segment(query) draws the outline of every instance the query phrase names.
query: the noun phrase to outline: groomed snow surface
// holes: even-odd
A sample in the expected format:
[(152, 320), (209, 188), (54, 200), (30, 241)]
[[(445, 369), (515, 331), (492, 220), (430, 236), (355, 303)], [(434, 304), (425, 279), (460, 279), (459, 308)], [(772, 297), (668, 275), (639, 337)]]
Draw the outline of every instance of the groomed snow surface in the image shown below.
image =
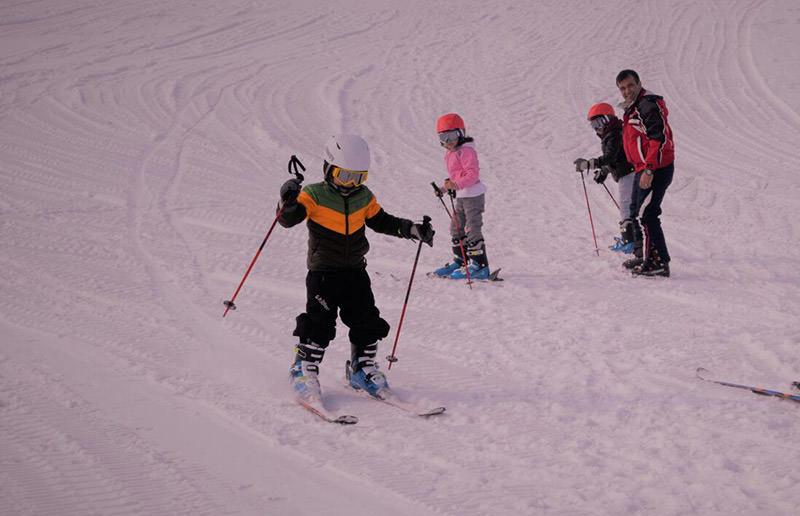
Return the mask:
[[(800, 158), (800, 6), (794, 0), (453, 2), (142, 0), (10, 1), (0, 6), (0, 514), (11, 515), (794, 515), (800, 506), (800, 404), (699, 381), (694, 370), (705, 366), (718, 379), (788, 391), (800, 377)], [(321, 179), (321, 150), (329, 134), (341, 132), (364, 135), (374, 154), (369, 184), (388, 213), (415, 219), (431, 215), (437, 234), (434, 249), (424, 246), (389, 380), (399, 394), (423, 409), (445, 404), (447, 413), (428, 421), (361, 397), (342, 385), (349, 344), (342, 325), (322, 364), (321, 381), (330, 413), (358, 415), (357, 426), (327, 425), (292, 402), (288, 386), (295, 316), (304, 309), (306, 227), (276, 228), (226, 319), (221, 314), (272, 221), (288, 158), (294, 153), (306, 164), (308, 181)], [(663, 223), (673, 259), (671, 279), (634, 279), (620, 268), (622, 256), (605, 250), (617, 232), (618, 215), (605, 190), (586, 182), (601, 250), (595, 257), (583, 188), (571, 161), (601, 152), (584, 116), (593, 103), (620, 101), (613, 77), (628, 67), (638, 70), (646, 87), (665, 96), (676, 141), (676, 173), (664, 203)], [(423, 276), (449, 259), (446, 213), (429, 186), (446, 175), (434, 127), (437, 116), (460, 112), (477, 144), (488, 195), (484, 229), (491, 265), (503, 268), (504, 283), (467, 285)], [(379, 308), (393, 330), (381, 344), (381, 358), (391, 351), (417, 244), (370, 232), (369, 270)]]

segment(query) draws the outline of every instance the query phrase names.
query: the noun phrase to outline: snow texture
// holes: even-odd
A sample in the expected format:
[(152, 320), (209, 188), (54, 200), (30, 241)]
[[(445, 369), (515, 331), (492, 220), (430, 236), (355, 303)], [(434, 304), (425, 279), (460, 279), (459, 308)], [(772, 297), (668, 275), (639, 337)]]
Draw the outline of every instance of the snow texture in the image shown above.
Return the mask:
[[(3, 515), (632, 515), (791, 515), (800, 508), (800, 404), (699, 381), (693, 371), (703, 365), (719, 379), (783, 390), (800, 379), (800, 204), (800, 7), (795, 0), (657, 1), (341, 1), (2, 1), (0, 12), (0, 510)], [(410, 218), (433, 217), (436, 247), (423, 249), (389, 380), (399, 394), (424, 409), (446, 404), (447, 414), (425, 421), (347, 390), (341, 382), (350, 347), (342, 325), (321, 366), (321, 381), (330, 413), (358, 415), (360, 423), (349, 427), (326, 424), (292, 402), (288, 386), (295, 316), (303, 310), (307, 229), (275, 229), (227, 318), (221, 314), (270, 225), (290, 154), (306, 164), (308, 181), (321, 179), (322, 147), (331, 133), (362, 134), (374, 153), (369, 185), (387, 212)], [(604, 250), (596, 257), (581, 182), (571, 161), (599, 155), (599, 143), (584, 119), (592, 103), (620, 101), (613, 78), (624, 67), (638, 70), (646, 87), (665, 96), (676, 141), (676, 173), (664, 203), (663, 223), (673, 259), (671, 279), (633, 278), (620, 268), (621, 256)], [(429, 185), (446, 177), (434, 122), (446, 112), (460, 112), (477, 144), (488, 192), (484, 231), (491, 265), (502, 268), (506, 282), (473, 285), (429, 279), (423, 274), (449, 260), (448, 218)], [(417, 244), (370, 232), (369, 270), (379, 307), (393, 330), (381, 344), (381, 358), (391, 351)], [(586, 182), (601, 248), (616, 236), (618, 215), (605, 190)]]

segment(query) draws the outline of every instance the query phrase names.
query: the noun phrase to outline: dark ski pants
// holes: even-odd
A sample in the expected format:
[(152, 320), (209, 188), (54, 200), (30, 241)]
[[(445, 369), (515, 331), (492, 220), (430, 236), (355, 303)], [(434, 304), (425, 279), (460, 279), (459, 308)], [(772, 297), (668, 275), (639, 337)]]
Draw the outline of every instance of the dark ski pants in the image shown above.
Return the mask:
[(639, 187), (639, 180), (642, 172), (637, 172), (634, 184), (632, 211), (637, 215), (641, 228), (635, 228), (635, 239), (643, 242), (643, 258), (648, 261), (652, 250), (657, 251), (659, 258), (665, 262), (669, 262), (670, 258), (660, 220), (662, 202), (666, 191), (672, 182), (674, 171), (674, 163), (667, 166), (653, 171), (653, 180), (650, 189), (643, 189)]
[(390, 328), (388, 323), (380, 317), (371, 288), (371, 281), (365, 268), (331, 271), (309, 271), (306, 278), (307, 296), (306, 311), (295, 318), (297, 323), (293, 334), (305, 342), (310, 341), (325, 349), (335, 336), (337, 313), (345, 325), (349, 327), (349, 336), (352, 346), (351, 352), (356, 356), (369, 346), (388, 335)]

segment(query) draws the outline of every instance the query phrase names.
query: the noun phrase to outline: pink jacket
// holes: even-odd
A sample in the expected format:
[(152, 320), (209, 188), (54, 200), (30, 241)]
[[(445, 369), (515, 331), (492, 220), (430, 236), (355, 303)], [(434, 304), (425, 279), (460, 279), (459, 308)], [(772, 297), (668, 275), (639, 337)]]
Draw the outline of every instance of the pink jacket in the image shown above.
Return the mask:
[(446, 151), (445, 156), (445, 161), (450, 181), (456, 184), (457, 194), (460, 197), (475, 197), (486, 192), (485, 184), (481, 183), (479, 178), (480, 170), (477, 153), (472, 142), (468, 142), (455, 149)]

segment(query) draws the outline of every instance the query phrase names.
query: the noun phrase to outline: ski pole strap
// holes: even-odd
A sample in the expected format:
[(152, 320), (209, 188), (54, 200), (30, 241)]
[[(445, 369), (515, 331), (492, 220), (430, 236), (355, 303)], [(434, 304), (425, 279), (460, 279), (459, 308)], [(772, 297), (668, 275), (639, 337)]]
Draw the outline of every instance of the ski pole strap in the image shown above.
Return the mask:
[[(306, 171), (306, 169), (300, 160), (295, 155), (291, 155), (287, 167), (289, 175), (294, 175), (297, 177), (298, 181), (302, 183), (304, 180), (304, 176), (299, 172), (298, 167), (304, 171)], [(291, 169), (294, 168), (294, 171)]]

